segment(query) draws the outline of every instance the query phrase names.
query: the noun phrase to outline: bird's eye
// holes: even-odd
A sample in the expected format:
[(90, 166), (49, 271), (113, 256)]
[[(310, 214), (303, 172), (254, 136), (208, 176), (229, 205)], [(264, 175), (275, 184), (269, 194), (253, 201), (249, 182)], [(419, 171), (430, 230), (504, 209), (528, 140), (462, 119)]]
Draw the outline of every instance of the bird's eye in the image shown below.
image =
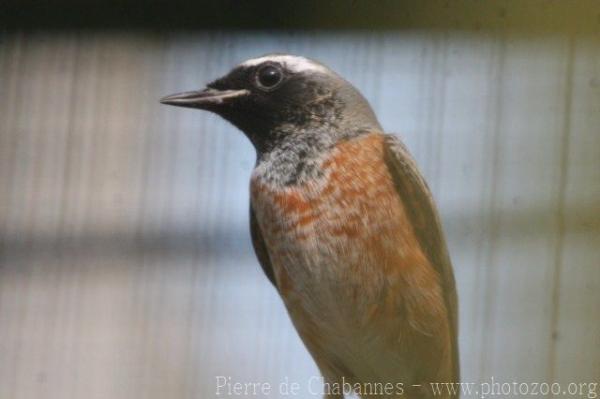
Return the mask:
[(279, 67), (272, 65), (267, 65), (262, 67), (257, 71), (256, 78), (257, 86), (264, 90), (271, 90), (278, 86), (282, 82), (283, 78), (283, 73)]

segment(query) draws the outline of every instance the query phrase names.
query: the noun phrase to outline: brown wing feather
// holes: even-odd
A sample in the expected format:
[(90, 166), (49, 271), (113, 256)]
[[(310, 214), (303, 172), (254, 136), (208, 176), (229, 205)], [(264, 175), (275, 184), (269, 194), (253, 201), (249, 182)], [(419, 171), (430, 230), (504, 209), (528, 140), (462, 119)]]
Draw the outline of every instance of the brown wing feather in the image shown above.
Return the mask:
[(449, 323), (451, 327), (452, 357), (454, 381), (458, 382), (460, 377), (459, 372), (458, 339), (458, 304), (453, 271), (441, 225), (429, 188), (420, 173), (414, 160), (402, 142), (395, 136), (387, 135), (385, 143), (385, 160), (393, 179), (397, 192), (401, 197), (413, 225), (420, 244), (428, 259), (434, 266), (440, 277), (443, 284), (444, 297), (449, 319)]
[(277, 286), (269, 255), (259, 226), (256, 217), (256, 216), (251, 204), (250, 209), (250, 229), (253, 247), (259, 262), (265, 274), (272, 284), (277, 288)]

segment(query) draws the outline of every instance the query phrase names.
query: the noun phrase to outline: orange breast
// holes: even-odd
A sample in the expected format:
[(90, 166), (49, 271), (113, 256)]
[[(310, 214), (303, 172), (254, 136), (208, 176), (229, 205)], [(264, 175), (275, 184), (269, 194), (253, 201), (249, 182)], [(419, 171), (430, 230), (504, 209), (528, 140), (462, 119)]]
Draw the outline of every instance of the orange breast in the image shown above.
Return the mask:
[[(417, 335), (444, 335), (442, 330), (447, 328), (445, 309), (438, 276), (421, 249), (384, 160), (384, 142), (381, 134), (370, 134), (338, 144), (321, 163), (323, 178), (297, 186), (276, 189), (254, 178), (251, 187), (253, 204), (268, 248), (280, 291), (299, 331), (309, 347), (323, 345), (329, 323), (338, 318), (347, 323), (345, 329), (369, 327), (381, 332), (394, 342), (414, 342)], [(436, 342), (436, 346), (444, 347), (444, 342)], [(323, 315), (325, 321), (314, 315)]]

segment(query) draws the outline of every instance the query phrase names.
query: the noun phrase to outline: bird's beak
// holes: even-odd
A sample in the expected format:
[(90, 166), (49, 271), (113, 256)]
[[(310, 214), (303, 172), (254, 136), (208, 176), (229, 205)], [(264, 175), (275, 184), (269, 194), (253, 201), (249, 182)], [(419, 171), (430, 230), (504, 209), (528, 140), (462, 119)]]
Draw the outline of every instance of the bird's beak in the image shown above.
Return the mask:
[(245, 96), (251, 93), (247, 90), (219, 90), (211, 88), (207, 88), (203, 90), (186, 92), (170, 95), (163, 98), (159, 101), (163, 104), (185, 107), (191, 108), (208, 109), (231, 102), (233, 99)]

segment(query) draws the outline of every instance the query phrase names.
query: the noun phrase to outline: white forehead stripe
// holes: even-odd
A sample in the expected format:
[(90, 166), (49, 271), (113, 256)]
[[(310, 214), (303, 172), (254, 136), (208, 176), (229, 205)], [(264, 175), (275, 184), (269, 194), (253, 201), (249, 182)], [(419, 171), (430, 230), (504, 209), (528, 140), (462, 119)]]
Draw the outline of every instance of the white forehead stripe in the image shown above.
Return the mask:
[(276, 62), (282, 64), (291, 71), (295, 73), (312, 71), (314, 72), (329, 73), (327, 68), (304, 57), (287, 55), (274, 55), (270, 56), (267, 56), (251, 59), (244, 62), (239, 66), (249, 67), (258, 65), (268, 61)]

